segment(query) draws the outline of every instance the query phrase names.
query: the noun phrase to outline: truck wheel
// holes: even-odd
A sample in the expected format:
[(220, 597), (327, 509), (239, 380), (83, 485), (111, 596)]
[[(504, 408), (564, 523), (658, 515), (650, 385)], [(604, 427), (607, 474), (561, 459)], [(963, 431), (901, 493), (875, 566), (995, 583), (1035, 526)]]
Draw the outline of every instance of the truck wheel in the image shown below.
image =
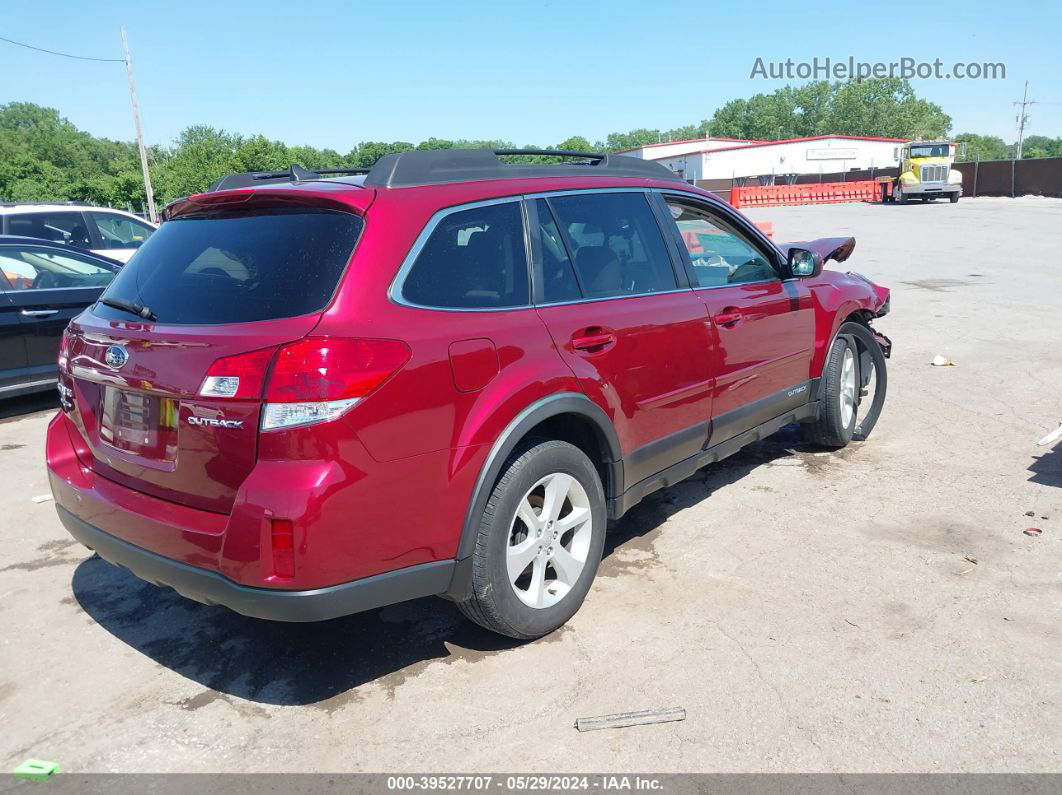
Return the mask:
[(897, 201), (901, 204), (909, 204), (909, 196), (904, 192), (898, 183), (895, 188), (893, 193), (894, 201)]
[(488, 629), (515, 639), (533, 639), (548, 634), (566, 623), (579, 609), (595, 577), (601, 557), (607, 520), (603, 487), (595, 466), (581, 450), (564, 441), (537, 439), (525, 440), (509, 457), (485, 507), (472, 556), (471, 596), (457, 604), (466, 617)]
[(949, 197), (949, 201), (952, 203), (956, 203), (959, 201), (960, 195), (958, 192), (952, 192)]

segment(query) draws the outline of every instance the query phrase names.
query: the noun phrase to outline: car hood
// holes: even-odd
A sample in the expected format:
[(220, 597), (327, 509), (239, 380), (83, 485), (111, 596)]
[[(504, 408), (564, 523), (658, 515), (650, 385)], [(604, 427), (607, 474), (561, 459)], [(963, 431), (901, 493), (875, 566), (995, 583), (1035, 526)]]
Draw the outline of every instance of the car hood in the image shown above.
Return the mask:
[(856, 242), (855, 237), (832, 237), (806, 241), (789, 242), (778, 244), (784, 257), (788, 258), (790, 249), (797, 248), (810, 250), (820, 255), (824, 263), (831, 259), (840, 262), (847, 260), (854, 250)]

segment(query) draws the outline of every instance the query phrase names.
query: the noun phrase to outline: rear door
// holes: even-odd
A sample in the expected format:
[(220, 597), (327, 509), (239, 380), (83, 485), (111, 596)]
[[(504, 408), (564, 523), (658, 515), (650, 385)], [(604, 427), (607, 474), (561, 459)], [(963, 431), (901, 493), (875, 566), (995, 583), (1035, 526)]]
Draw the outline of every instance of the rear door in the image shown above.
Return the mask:
[(94, 239), (92, 248), (102, 254), (126, 262), (147, 240), (157, 229), (153, 226), (147, 223), (116, 212), (90, 210), (85, 212), (89, 225), (89, 233)]
[(86, 250), (94, 248), (94, 240), (89, 231), (86, 219), (80, 209), (21, 212), (12, 213), (7, 216), (7, 234), (32, 237), (72, 246)]
[(115, 277), (118, 267), (76, 252), (22, 243), (0, 245), (0, 265), (9, 289), (5, 295), (9, 305), (4, 314), (10, 314), (17, 322), (25, 357), (24, 382), (31, 383), (56, 377), (56, 362), (60, 338), (69, 321), (98, 299), (106, 285)]
[[(279, 204), (264, 197), (259, 204), (194, 213), (163, 223), (109, 287), (104, 300), (140, 305), (148, 318), (100, 302), (73, 323), (68, 357), (73, 406), (70, 415), (85, 441), (90, 465), (98, 474), (121, 484), (164, 499), (220, 513), (230, 510), (238, 488), (256, 463), (263, 376), (277, 347), (308, 335), (331, 300), (363, 225), (360, 214)], [(240, 356), (238, 391), (231, 397), (202, 396), (206, 377), (213, 363)]]
[(26, 380), (27, 360), (23, 328), (18, 316), (18, 311), (9, 296), (9, 285), (4, 276), (0, 275), (0, 397), (15, 390)]
[(694, 290), (708, 310), (716, 343), (713, 347), (712, 370), (715, 377), (711, 443), (721, 442), (806, 402), (810, 395), (809, 373), (814, 340), (814, 313), (810, 291), (799, 279), (783, 280), (777, 252), (760, 240), (743, 219), (709, 203), (685, 196), (666, 195), (664, 199), (672, 222), (671, 233), (679, 239)]
[(638, 190), (558, 194), (528, 199), (534, 246), (536, 303), (553, 341), (589, 396), (609, 413), (617, 429), (624, 457), (625, 481), (628, 486), (698, 452), (706, 442), (711, 403), (710, 352), (711, 341), (704, 305), (676, 271), (647, 194)]

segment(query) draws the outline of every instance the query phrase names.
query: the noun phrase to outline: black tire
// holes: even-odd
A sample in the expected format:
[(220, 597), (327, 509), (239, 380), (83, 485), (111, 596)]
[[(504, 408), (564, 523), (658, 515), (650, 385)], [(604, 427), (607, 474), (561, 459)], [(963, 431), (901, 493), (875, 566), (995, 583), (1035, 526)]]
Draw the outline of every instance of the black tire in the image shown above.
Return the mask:
[(846, 351), (850, 350), (857, 366), (856, 383), (860, 382), (858, 367), (859, 355), (855, 343), (846, 331), (846, 327), (856, 324), (844, 323), (841, 327), (828, 352), (819, 388), (820, 412), (817, 421), (801, 425), (804, 438), (809, 442), (818, 446), (834, 449), (843, 448), (852, 440), (857, 422), (857, 412), (853, 412), (847, 424), (843, 422), (840, 399), (841, 387), (841, 373)]
[(949, 201), (952, 203), (956, 203), (959, 201), (960, 195), (958, 192), (952, 192), (949, 197)]
[[(532, 438), (521, 443), (509, 456), (484, 510), (473, 551), (470, 596), (457, 604), (465, 616), (484, 627), (505, 636), (523, 640), (541, 637), (561, 627), (578, 611), (596, 575), (602, 553), (607, 520), (604, 493), (598, 471), (588, 457), (576, 447), (563, 441)], [(531, 607), (518, 597), (507, 572), (507, 556), (514, 519), (519, 504), (536, 483), (554, 473), (564, 473), (576, 479), (585, 492), (589, 502), (591, 528), (586, 560), (573, 586), (556, 604), (548, 607)]]
[[(901, 192), (899, 199), (899, 203), (904, 205), (909, 203), (910, 199), (909, 195), (905, 192)], [(895, 202), (895, 196), (894, 199)]]
[[(887, 371), (885, 355), (868, 326), (850, 321), (842, 324), (828, 353), (819, 388), (820, 413), (818, 420), (802, 425), (803, 436), (809, 443), (831, 449), (844, 448), (851, 440), (864, 441), (870, 435), (881, 413), (887, 391)], [(851, 350), (854, 356), (857, 391), (855, 412), (847, 425), (843, 421), (840, 402), (840, 377), (846, 350)], [(874, 394), (869, 406), (863, 406), (862, 392), (868, 385), (872, 375), (874, 379)]]

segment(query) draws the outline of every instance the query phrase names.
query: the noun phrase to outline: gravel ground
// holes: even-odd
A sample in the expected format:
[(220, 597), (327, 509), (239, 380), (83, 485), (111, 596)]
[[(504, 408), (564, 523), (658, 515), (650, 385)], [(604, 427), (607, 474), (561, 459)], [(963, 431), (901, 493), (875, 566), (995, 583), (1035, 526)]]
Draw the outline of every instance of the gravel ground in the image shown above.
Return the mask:
[[(536, 643), (514, 644), (470, 626), (446, 601), (425, 599), (319, 625), (272, 625), (184, 600), (93, 557), (64, 533), (51, 503), (30, 499), (48, 493), (43, 457), (44, 430), (55, 405), (50, 398), (0, 403), (0, 491), (4, 544), (0, 554), (0, 756), (7, 771), (29, 756), (58, 761), (66, 771), (696, 771), (1062, 771), (1062, 449), (1035, 446), (1062, 418), (1062, 234), (1062, 201), (1030, 198), (904, 206), (848, 205), (756, 210), (750, 215), (773, 221), (777, 240), (853, 234), (860, 242), (849, 266), (893, 287), (893, 313), (877, 324), (895, 342), (885, 412), (871, 439), (834, 454), (819, 454), (786, 430), (642, 504), (614, 527), (599, 577), (584, 608), (566, 628)], [(672, 705), (686, 707), (684, 722), (580, 734), (571, 726), (578, 717)], [(957, 367), (930, 367), (936, 353), (953, 358)], [(1044, 529), (1039, 539), (1021, 533), (1029, 525)]]

